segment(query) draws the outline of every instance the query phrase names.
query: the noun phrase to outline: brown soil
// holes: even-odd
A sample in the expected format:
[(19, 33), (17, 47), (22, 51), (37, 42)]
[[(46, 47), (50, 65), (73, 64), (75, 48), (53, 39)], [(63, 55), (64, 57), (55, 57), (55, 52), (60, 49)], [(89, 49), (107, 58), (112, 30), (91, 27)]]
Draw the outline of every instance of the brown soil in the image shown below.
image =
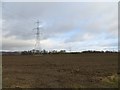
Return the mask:
[(103, 88), (107, 87), (108, 88), (117, 87), (117, 86), (113, 84), (113, 85), (104, 84), (102, 79), (106, 77), (111, 76), (117, 73), (117, 64), (118, 58), (117, 54), (113, 53), (114, 54), (107, 54), (103, 53), (101, 54), (69, 54), (57, 55), (53, 55), (33, 56), (3, 56), (2, 59), (3, 68), (2, 66), (3, 71), (2, 75), (3, 79), (3, 88), (13, 88), (17, 87), (22, 88), (100, 88), (104, 87)]

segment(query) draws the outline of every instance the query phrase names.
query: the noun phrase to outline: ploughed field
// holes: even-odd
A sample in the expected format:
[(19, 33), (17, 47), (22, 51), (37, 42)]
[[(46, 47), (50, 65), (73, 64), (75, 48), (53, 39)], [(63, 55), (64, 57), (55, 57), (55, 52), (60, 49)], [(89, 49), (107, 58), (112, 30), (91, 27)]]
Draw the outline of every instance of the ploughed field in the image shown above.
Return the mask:
[(116, 87), (117, 89), (118, 79), (117, 75), (118, 61), (118, 57), (117, 53), (101, 53), (97, 54), (90, 53), (92, 54), (65, 54), (47, 55), (37, 56), (23, 55), (9, 56), (11, 55), (3, 56), (2, 59), (2, 66), (3, 71), (2, 75), (3, 83), (2, 81), (3, 87), (4, 88), (49, 88), (114, 88)]

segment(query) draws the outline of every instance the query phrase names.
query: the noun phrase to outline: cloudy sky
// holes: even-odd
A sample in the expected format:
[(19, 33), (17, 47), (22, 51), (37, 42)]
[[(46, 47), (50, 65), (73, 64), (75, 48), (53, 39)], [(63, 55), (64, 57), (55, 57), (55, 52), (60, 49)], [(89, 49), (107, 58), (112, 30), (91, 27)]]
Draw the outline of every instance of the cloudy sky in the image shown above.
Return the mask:
[(88, 50), (117, 50), (118, 44), (118, 3), (116, 2), (3, 2), (2, 5), (2, 49), (5, 50), (30, 50), (34, 48), (35, 44), (35, 35), (36, 31), (32, 29), (37, 27), (36, 26), (36, 22), (38, 19), (41, 23), (40, 22), (41, 40), (41, 47), (42, 49), (51, 50), (58, 50), (62, 49), (75, 51)]

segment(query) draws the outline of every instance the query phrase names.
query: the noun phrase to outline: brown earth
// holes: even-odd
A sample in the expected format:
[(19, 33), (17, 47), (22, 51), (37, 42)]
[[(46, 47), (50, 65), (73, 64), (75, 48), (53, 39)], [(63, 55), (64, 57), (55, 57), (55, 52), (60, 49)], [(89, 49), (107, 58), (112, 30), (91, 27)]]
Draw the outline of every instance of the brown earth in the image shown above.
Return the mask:
[(90, 53), (92, 54), (72, 54), (52, 55), (32, 56), (24, 56), (20, 55), (16, 56), (3, 56), (2, 58), (2, 62), (3, 68), (2, 66), (3, 71), (2, 75), (3, 83), (3, 88), (13, 88), (17, 87), (22, 88), (111, 88), (118, 87), (114, 78), (114, 82), (110, 83), (104, 82), (106, 79), (106, 77), (112, 77), (116, 75), (118, 66), (118, 55), (114, 53), (108, 54), (104, 53), (100, 54), (96, 54)]

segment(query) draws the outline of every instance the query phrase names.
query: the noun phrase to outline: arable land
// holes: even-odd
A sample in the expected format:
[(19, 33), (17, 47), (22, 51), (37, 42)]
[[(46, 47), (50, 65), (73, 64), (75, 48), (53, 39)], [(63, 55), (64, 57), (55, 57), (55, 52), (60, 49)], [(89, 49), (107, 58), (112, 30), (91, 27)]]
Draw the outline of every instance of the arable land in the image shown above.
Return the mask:
[(36, 55), (8, 55), (2, 56), (2, 79), (3, 88), (117, 88), (118, 86), (118, 78), (117, 74), (118, 64), (118, 54), (116, 53), (83, 53), (81, 54), (57, 54), (34, 56)]

